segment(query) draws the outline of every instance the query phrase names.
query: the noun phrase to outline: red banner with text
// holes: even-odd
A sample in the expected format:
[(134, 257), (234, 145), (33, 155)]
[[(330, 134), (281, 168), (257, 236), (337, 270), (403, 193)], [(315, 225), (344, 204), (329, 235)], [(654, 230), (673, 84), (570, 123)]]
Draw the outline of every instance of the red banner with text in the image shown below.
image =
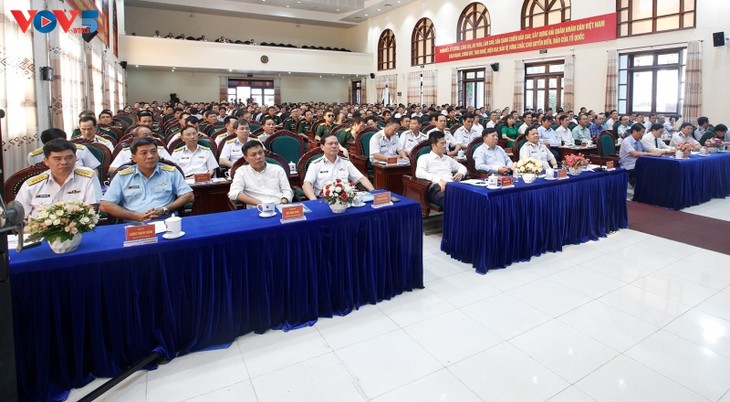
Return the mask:
[(571, 46), (616, 39), (616, 14), (612, 13), (599, 16), (531, 29), (470, 40), (436, 47), (435, 59), (436, 63), (491, 56), (560, 47)]

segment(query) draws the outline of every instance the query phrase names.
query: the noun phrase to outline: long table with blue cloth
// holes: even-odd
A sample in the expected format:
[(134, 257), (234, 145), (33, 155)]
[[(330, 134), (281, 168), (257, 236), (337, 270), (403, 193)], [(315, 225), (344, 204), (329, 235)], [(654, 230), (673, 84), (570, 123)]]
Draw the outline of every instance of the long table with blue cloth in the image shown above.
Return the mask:
[(677, 210), (706, 202), (714, 198), (723, 198), (730, 195), (730, 151), (704, 155), (694, 154), (688, 158), (678, 159), (670, 157), (639, 157), (635, 166), (636, 183), (634, 190), (633, 201), (656, 205)]
[(463, 183), (449, 183), (445, 192), (443, 233), (441, 249), (455, 259), (473, 265), (478, 273), (485, 274), (489, 269), (505, 267), (515, 262), (526, 261), (543, 253), (561, 251), (564, 245), (577, 244), (604, 237), (611, 232), (628, 226), (626, 201), (627, 187), (627, 171), (620, 169), (599, 172), (585, 171), (580, 175), (551, 181), (540, 178), (529, 184), (521, 180), (511, 188), (490, 189)]
[(84, 235), (79, 249), (68, 254), (54, 255), (47, 244), (10, 255), (11, 280), (19, 390), (22, 400), (64, 400), (70, 388), (81, 387), (96, 377), (113, 377), (154, 351), (169, 359), (186, 353), (232, 342), (236, 337), (253, 331), (259, 334), (271, 328), (287, 330), (312, 324), (320, 317), (342, 316), (361, 306), (392, 298), (407, 290), (423, 288), (422, 221), (419, 204), (404, 198), (393, 205), (374, 209), (368, 204), (361, 208), (350, 208), (342, 214), (333, 214), (324, 200), (304, 202), (310, 210), (305, 221), (280, 223), (281, 213), (273, 218), (260, 218), (256, 209), (243, 210), (182, 218), (184, 236), (175, 240), (159, 239), (159, 243), (123, 248), (124, 225), (104, 226)]

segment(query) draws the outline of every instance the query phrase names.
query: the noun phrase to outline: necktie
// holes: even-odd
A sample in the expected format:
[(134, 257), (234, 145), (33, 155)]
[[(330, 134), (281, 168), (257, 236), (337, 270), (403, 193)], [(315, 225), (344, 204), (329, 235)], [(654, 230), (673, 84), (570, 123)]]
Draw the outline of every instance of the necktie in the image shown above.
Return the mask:
[(659, 148), (658, 142), (658, 138), (655, 137), (655, 144), (656, 148)]

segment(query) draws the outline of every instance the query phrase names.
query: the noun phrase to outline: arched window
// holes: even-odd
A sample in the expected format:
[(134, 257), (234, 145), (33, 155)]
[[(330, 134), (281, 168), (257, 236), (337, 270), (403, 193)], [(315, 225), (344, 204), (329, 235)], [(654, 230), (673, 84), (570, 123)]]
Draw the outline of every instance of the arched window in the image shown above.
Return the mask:
[(396, 69), (396, 60), (395, 56), (396, 52), (396, 47), (395, 36), (392, 30), (386, 28), (381, 35), (378, 44), (378, 62), (377, 67), (379, 71), (384, 70)]
[(534, 28), (570, 21), (571, 17), (570, 7), (570, 0), (525, 0), (522, 9), (522, 29)]
[(435, 29), (432, 21), (427, 18), (422, 18), (417, 23), (414, 28), (412, 35), (411, 64), (415, 66), (434, 63), (434, 47)]
[(457, 28), (457, 42), (486, 37), (491, 34), (490, 16), (488, 10), (483, 4), (476, 2), (466, 5), (459, 18)]
[(655, 0), (619, 0), (617, 4), (618, 36), (623, 37), (658, 32), (694, 28), (696, 24), (696, 0), (665, 0), (661, 1)]

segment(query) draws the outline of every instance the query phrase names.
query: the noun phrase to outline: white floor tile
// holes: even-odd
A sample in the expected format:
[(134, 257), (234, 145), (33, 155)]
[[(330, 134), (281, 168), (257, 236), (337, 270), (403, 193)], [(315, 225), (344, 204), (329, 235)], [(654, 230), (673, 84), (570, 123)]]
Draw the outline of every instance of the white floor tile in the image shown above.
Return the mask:
[(175, 358), (167, 364), (159, 366), (157, 370), (149, 371), (147, 379), (147, 401), (179, 401), (204, 394), (245, 380), (249, 378), (241, 353), (237, 345), (234, 343), (226, 349), (197, 352)]
[(573, 290), (594, 299), (602, 296), (625, 285), (624, 282), (596, 272), (582, 266), (578, 266), (567, 270), (562, 271), (550, 276), (549, 279)]
[(346, 316), (329, 318), (320, 318), (315, 327), (322, 335), (332, 349), (338, 349), (394, 330), (400, 327), (376, 306), (368, 305), (350, 313)]
[(235, 384), (230, 385), (214, 391), (187, 400), (184, 402), (255, 402), (258, 400), (255, 393), (250, 380), (246, 380)]
[(650, 237), (638, 243), (637, 246), (676, 257), (679, 258), (684, 258), (702, 249), (688, 244), (679, 242), (672, 240), (654, 236), (650, 236)]
[(572, 384), (590, 373), (616, 356), (618, 352), (602, 344), (590, 337), (558, 321), (554, 320), (513, 338), (508, 341), (520, 350)]
[(625, 402), (632, 401), (641, 402), (650, 401), (675, 402), (707, 401), (707, 399), (672, 380), (624, 356), (619, 356), (578, 382), (575, 386), (599, 401), (621, 401)]
[(649, 323), (655, 326), (662, 327), (683, 313), (687, 311), (690, 307), (651, 292), (633, 285), (627, 285), (602, 297), (598, 300), (608, 305)]
[(455, 264), (456, 260), (446, 260), (447, 256), (443, 255), (443, 252), (438, 254), (424, 255), (424, 284), (428, 285), (430, 282), (453, 275), (463, 273), (465, 270), (459, 265)]
[(568, 386), (567, 382), (514, 347), (510, 344), (505, 342), (456, 364), (448, 368), (451, 372), (479, 396), (482, 400), (495, 401), (541, 401), (553, 396)]
[(678, 276), (702, 285), (708, 287), (719, 290), (724, 288), (730, 284), (730, 272), (727, 268), (730, 264), (730, 256), (705, 250), (701, 250), (685, 258), (662, 269), (662, 271), (673, 275)]
[[(147, 379), (148, 371), (141, 370), (134, 373), (111, 389), (103, 394), (98, 400), (103, 401), (127, 401), (131, 400), (143, 402), (147, 400)], [(76, 402), (107, 382), (111, 378), (97, 378), (83, 388), (71, 390), (66, 401), (71, 402)]]
[(462, 312), (457, 310), (426, 320), (404, 328), (404, 330), (443, 365), (447, 366), (464, 359), (499, 343), (503, 340)]
[(693, 309), (684, 314), (672, 322), (664, 328), (665, 330), (709, 349), (730, 359), (730, 321)]
[(724, 319), (730, 321), (730, 293), (721, 292), (714, 295), (702, 303), (696, 308), (699, 310), (711, 314)]
[(347, 368), (368, 397), (373, 398), (400, 387), (443, 368), (444, 367), (403, 331), (398, 330), (334, 351)]
[(591, 301), (590, 297), (572, 290), (556, 282), (544, 278), (513, 289), (507, 293), (527, 303), (541, 311), (553, 317), (556, 317), (579, 306)]
[(619, 352), (623, 352), (658, 330), (657, 327), (598, 301), (594, 301), (565, 314), (557, 319), (562, 322), (597, 340)]
[(488, 284), (497, 288), (503, 291), (507, 291), (530, 282), (540, 279), (541, 276), (525, 270), (511, 270), (508, 268), (503, 269), (493, 269), (488, 271), (485, 275)]
[(550, 316), (540, 311), (526, 303), (514, 297), (507, 294), (501, 294), (461, 308), (463, 312), (503, 339), (508, 339), (550, 320)]
[(626, 352), (625, 355), (681, 384), (699, 394), (712, 400), (717, 400), (725, 394), (730, 388), (730, 360), (704, 347), (698, 345), (665, 331), (659, 331)]
[(309, 359), (322, 354), (328, 353), (332, 350), (319, 332), (314, 327), (308, 327), (287, 332), (281, 331), (268, 331), (263, 334), (249, 334), (236, 339), (251, 377), (255, 377), (280, 368)]
[(595, 402), (596, 400), (574, 386), (570, 386), (553, 397), (548, 400), (548, 402)]
[(632, 282), (634, 285), (643, 288), (672, 300), (676, 301), (689, 306), (695, 306), (708, 298), (717, 292), (716, 290), (661, 271), (658, 271)]
[(423, 320), (454, 310), (454, 306), (448, 303), (443, 299), (427, 289), (423, 289), (418, 291), (400, 295), (386, 302), (380, 303), (376, 306), (379, 308), (400, 327), (404, 327)]
[(450, 372), (446, 368), (436, 372), (388, 393), (374, 399), (373, 402), (427, 402), (431, 401), (436, 402), (448, 401), (459, 402), (479, 402), (480, 400), (476, 395)]
[(426, 284), (426, 288), (453, 306), (459, 307), (476, 302), (500, 293), (502, 291), (489, 284), (486, 275), (480, 275), (473, 272), (463, 272), (453, 275)]
[(582, 266), (601, 274), (608, 276), (617, 280), (629, 283), (634, 281), (639, 278), (654, 272), (659, 268), (649, 265), (645, 265), (635, 261), (628, 261), (615, 255), (605, 255), (582, 264)]
[(356, 382), (349, 374), (346, 368), (332, 352), (251, 379), (259, 402), (276, 402), (289, 400), (319, 402), (362, 401), (367, 399), (358, 387)]

